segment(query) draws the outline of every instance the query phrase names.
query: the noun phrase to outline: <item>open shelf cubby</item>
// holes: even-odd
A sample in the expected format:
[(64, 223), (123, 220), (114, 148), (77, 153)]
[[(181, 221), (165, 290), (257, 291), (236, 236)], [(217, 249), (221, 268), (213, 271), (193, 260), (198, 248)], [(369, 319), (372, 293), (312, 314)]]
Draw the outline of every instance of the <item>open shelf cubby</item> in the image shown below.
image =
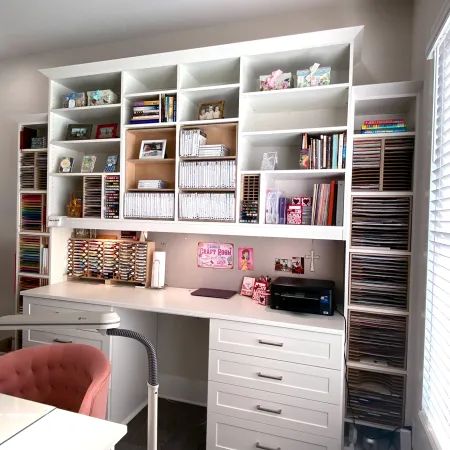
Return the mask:
[[(167, 189), (174, 189), (175, 185), (175, 166), (176, 150), (176, 128), (160, 128), (156, 129), (126, 130), (126, 173), (125, 186), (126, 190), (136, 190), (138, 185), (139, 180), (162, 180), (168, 183)], [(165, 159), (139, 159), (142, 142), (147, 140), (166, 140)]]

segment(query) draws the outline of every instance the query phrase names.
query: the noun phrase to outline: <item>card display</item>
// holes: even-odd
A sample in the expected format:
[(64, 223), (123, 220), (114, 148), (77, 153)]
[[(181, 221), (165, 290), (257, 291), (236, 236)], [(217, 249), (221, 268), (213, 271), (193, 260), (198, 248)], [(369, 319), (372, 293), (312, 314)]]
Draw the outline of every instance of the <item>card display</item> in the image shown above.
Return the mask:
[(351, 247), (371, 247), (401, 250), (409, 250), (410, 238), (411, 197), (353, 197), (352, 204)]
[(368, 306), (382, 308), (394, 308), (406, 310), (408, 305), (409, 266), (410, 260), (409, 256), (376, 255), (368, 254), (351, 254), (350, 261), (350, 267), (351, 281), (349, 297), (349, 303), (355, 305)]
[(71, 173), (72, 171), (73, 166), (74, 158), (70, 157), (63, 157), (61, 160), (59, 170), (60, 173)]
[(83, 159), (81, 169), (81, 173), (92, 173), (94, 170), (95, 163), (97, 158), (94, 154), (93, 156), (84, 156)]
[(112, 156), (108, 156), (107, 159), (105, 166), (104, 172), (115, 172), (116, 170), (117, 165), (119, 157), (119, 155), (110, 155)]

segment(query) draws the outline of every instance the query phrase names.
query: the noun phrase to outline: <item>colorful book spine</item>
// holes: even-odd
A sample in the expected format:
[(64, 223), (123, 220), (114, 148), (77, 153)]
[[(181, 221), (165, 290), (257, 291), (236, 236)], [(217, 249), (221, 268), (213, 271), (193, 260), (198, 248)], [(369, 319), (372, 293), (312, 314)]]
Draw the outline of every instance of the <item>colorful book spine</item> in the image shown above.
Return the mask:
[(370, 134), (389, 133), (396, 133), (407, 132), (406, 127), (402, 127), (404, 128), (392, 128), (386, 129), (388, 128), (376, 129), (365, 129), (361, 130), (361, 134)]
[(338, 169), (342, 169), (343, 168), (342, 164), (343, 160), (343, 150), (344, 138), (344, 134), (339, 134), (338, 143), (338, 158), (337, 167)]
[(286, 220), (287, 206), (288, 199), (285, 197), (280, 197), (279, 202), (279, 224), (286, 224)]
[(395, 128), (401, 128), (405, 127), (405, 122), (400, 122), (402, 123), (385, 124), (375, 125), (362, 125), (361, 129), (376, 129)]
[(337, 134), (335, 134), (333, 135), (332, 154), (332, 169), (337, 169), (338, 167), (338, 145), (339, 145), (338, 141), (339, 139)]
[(391, 119), (387, 120), (378, 120), (368, 121), (364, 121), (364, 125), (379, 125), (392, 124), (405, 123), (405, 120), (403, 119)]

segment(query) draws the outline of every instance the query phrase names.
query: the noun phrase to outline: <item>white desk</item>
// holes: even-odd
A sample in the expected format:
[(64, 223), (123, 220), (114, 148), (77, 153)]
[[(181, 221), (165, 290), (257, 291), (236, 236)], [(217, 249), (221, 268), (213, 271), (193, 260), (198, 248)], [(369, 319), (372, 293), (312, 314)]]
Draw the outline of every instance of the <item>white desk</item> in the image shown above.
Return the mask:
[[(0, 450), (9, 450), (110, 450), (127, 432), (126, 426), (54, 408), (54, 407), (8, 396), (0, 394)], [(3, 420), (6, 419), (6, 427)]]
[[(327, 317), (278, 311), (258, 305), (249, 298), (237, 295), (230, 299), (218, 299), (190, 296), (192, 290), (176, 288), (161, 290), (142, 289), (120, 285), (106, 286), (102, 284), (81, 282), (64, 282), (22, 292), (24, 299), (24, 314), (73, 312), (78, 311), (116, 311), (121, 318), (121, 327), (138, 331), (156, 344), (161, 331), (166, 344), (171, 344), (171, 329), (158, 330), (158, 313), (209, 319), (207, 399), (208, 415), (207, 450), (254, 448), (256, 444), (277, 449), (320, 448), (324, 450), (341, 450), (343, 439), (344, 374), (344, 319), (338, 315)], [(87, 330), (41, 331), (31, 330), (24, 333), (23, 344), (29, 346), (62, 341), (93, 345), (105, 352), (113, 364), (109, 400), (111, 421), (126, 423), (146, 405), (147, 362), (141, 347), (129, 339), (114, 338)], [(164, 351), (170, 353), (171, 349), (165, 346)], [(179, 383), (175, 376), (170, 382)], [(195, 384), (188, 389), (197, 389)]]

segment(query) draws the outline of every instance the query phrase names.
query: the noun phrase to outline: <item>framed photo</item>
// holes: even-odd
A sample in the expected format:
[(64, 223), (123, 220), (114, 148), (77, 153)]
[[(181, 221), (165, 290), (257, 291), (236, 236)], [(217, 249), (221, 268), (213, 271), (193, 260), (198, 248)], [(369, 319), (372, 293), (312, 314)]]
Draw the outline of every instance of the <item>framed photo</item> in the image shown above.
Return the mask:
[(66, 140), (87, 140), (91, 138), (93, 126), (92, 124), (69, 124), (67, 130), (66, 136)]
[(116, 123), (109, 123), (111, 124), (106, 124), (98, 125), (96, 132), (96, 139), (112, 139), (117, 137), (117, 132), (118, 124)]
[(139, 159), (164, 159), (165, 155), (166, 144), (167, 140), (144, 140), (141, 144)]
[(223, 117), (225, 101), (215, 101), (211, 102), (199, 103), (198, 116), (198, 120), (205, 120), (222, 119)]

